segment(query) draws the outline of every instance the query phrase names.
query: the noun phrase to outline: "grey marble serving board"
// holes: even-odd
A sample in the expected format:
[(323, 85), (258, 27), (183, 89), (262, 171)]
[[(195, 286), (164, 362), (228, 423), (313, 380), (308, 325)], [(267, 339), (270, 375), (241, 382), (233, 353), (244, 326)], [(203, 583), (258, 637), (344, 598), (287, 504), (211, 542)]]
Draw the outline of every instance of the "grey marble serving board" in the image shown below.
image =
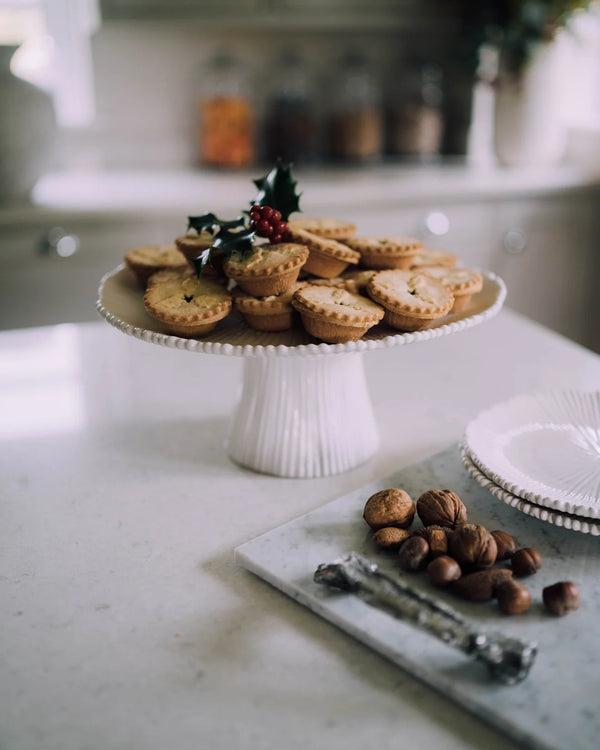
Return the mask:
[[(538, 750), (589, 750), (600, 746), (600, 543), (597, 538), (547, 524), (504, 504), (474, 482), (462, 467), (458, 444), (444, 451), (350, 493), (236, 548), (237, 562), (387, 658), (526, 747)], [(502, 528), (514, 536), (519, 546), (533, 546), (543, 555), (543, 569), (525, 581), (535, 600), (529, 612), (512, 618), (501, 614), (494, 603), (465, 603), (445, 591), (431, 588), (424, 573), (402, 574), (391, 555), (376, 550), (361, 514), (365, 502), (372, 492), (389, 487), (403, 487), (414, 499), (429, 488), (449, 488), (459, 493), (468, 508), (469, 520), (492, 529)], [(526, 681), (508, 687), (491, 681), (486, 668), (417, 629), (369, 606), (357, 597), (327, 589), (313, 581), (313, 573), (319, 564), (332, 561), (354, 549), (373, 558), (383, 569), (405, 577), (413, 585), (437, 596), (483, 628), (538, 642), (538, 657)], [(561, 618), (546, 614), (541, 601), (542, 587), (560, 580), (571, 580), (579, 586), (583, 602), (579, 610)], [(421, 525), (417, 518), (412, 527)]]

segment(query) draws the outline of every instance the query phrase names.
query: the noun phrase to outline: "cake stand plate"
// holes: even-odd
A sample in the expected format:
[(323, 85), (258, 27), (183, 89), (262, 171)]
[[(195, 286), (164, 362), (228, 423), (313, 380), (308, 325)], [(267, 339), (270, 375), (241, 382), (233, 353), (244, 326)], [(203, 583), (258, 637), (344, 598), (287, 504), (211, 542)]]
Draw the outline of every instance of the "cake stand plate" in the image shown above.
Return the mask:
[(483, 271), (483, 290), (473, 297), (464, 311), (446, 316), (429, 329), (410, 333), (401, 333), (384, 325), (375, 326), (360, 341), (343, 344), (319, 343), (299, 327), (283, 332), (261, 332), (250, 330), (235, 311), (219, 323), (213, 331), (199, 339), (189, 339), (168, 334), (159, 322), (147, 314), (143, 302), (143, 293), (130, 271), (122, 264), (105, 275), (100, 282), (96, 307), (103, 319), (123, 333), (153, 344), (196, 352), (244, 357), (242, 394), (231, 422), (227, 445), (228, 454), (233, 461), (256, 471), (286, 477), (323, 477), (349, 470), (370, 458), (378, 448), (379, 438), (364, 371), (363, 352), (431, 340), (463, 330), (486, 321), (499, 312), (506, 298), (506, 288), (502, 280), (490, 272)]

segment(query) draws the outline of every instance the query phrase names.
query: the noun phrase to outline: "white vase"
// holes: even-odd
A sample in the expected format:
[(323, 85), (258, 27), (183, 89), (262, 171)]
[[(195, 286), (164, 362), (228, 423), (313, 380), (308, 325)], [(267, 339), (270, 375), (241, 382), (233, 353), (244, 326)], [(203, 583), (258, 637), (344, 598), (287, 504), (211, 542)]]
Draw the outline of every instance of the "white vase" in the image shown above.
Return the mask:
[(0, 44), (0, 203), (17, 200), (27, 200), (31, 190), (39, 177), (52, 166), (57, 134), (53, 104), (50, 95), (36, 86), (18, 77), (11, 72), (11, 59), (19, 46)]
[(537, 44), (521, 73), (515, 74), (501, 70), (496, 91), (494, 113), (494, 148), (497, 159), (503, 166), (547, 166), (555, 164), (561, 160), (566, 148), (567, 131), (561, 117), (561, 62), (564, 51), (559, 39), (552, 42)]

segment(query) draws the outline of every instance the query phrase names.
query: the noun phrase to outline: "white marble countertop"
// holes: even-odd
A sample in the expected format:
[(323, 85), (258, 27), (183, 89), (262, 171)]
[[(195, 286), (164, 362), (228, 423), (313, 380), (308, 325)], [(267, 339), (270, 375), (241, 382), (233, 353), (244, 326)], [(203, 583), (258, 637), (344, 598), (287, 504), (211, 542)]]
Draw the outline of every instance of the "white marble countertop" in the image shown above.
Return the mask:
[[(589, 169), (568, 165), (551, 168), (501, 168), (493, 166), (478, 166), (451, 162), (424, 166), (389, 164), (361, 167), (306, 167), (293, 170), (304, 196), (302, 203), (304, 210), (320, 212), (348, 206), (387, 208), (431, 206), (436, 203), (551, 195), (600, 188), (600, 171), (592, 164)], [(178, 169), (83, 169), (49, 173), (39, 180), (33, 191), (30, 204), (0, 206), (0, 224), (18, 223), (46, 215), (107, 215), (147, 213), (182, 216), (196, 213), (207, 205), (218, 206), (221, 211), (239, 212), (254, 195), (252, 180), (265, 173), (267, 168), (256, 167), (252, 170), (231, 172), (205, 169), (188, 170)]]
[(323, 479), (293, 480), (254, 474), (230, 462), (222, 445), (240, 383), (242, 360), (154, 346), (126, 336), (101, 322), (0, 333), (0, 494), (2, 507), (0, 649), (2, 653), (0, 746), (16, 750), (152, 750), (330, 748), (348, 750), (438, 747), (448, 750), (514, 750), (515, 744), (237, 565), (233, 558), (233, 548), (341, 495), (439, 451), (460, 438), (466, 423), (483, 408), (517, 393), (552, 387), (599, 388), (600, 357), (506, 310), (486, 324), (446, 338), (364, 354), (365, 367), (382, 440), (381, 450), (368, 462), (344, 474)]

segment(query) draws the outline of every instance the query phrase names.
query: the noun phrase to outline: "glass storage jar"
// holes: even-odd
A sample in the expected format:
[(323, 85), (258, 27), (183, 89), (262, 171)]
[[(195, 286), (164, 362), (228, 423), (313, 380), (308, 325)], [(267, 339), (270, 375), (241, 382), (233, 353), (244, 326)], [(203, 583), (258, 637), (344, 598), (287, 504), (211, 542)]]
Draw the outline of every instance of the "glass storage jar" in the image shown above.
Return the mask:
[(203, 75), (201, 93), (198, 102), (198, 149), (200, 162), (208, 165), (222, 167), (245, 167), (255, 163), (255, 108), (252, 100), (247, 72), (241, 61), (229, 54), (219, 53), (210, 63)]
[(382, 111), (382, 94), (379, 82), (366, 57), (359, 53), (352, 52), (342, 58), (333, 84), (332, 99), (332, 108), (329, 131), (330, 151), (334, 159), (344, 161), (371, 161), (379, 158), (383, 151), (384, 131)]
[(443, 129), (443, 107), (442, 68), (432, 63), (426, 63), (408, 70), (400, 79), (400, 87), (396, 94), (391, 113), (390, 147), (393, 154), (424, 159), (432, 159), (441, 153)]
[(285, 50), (281, 54), (275, 67), (276, 72), (273, 88), (266, 104), (264, 135), (264, 149), (267, 160), (270, 164), (280, 158), (284, 161), (298, 164), (311, 162), (315, 159), (317, 146), (317, 126), (314, 99), (314, 92), (303, 58), (294, 50)]

